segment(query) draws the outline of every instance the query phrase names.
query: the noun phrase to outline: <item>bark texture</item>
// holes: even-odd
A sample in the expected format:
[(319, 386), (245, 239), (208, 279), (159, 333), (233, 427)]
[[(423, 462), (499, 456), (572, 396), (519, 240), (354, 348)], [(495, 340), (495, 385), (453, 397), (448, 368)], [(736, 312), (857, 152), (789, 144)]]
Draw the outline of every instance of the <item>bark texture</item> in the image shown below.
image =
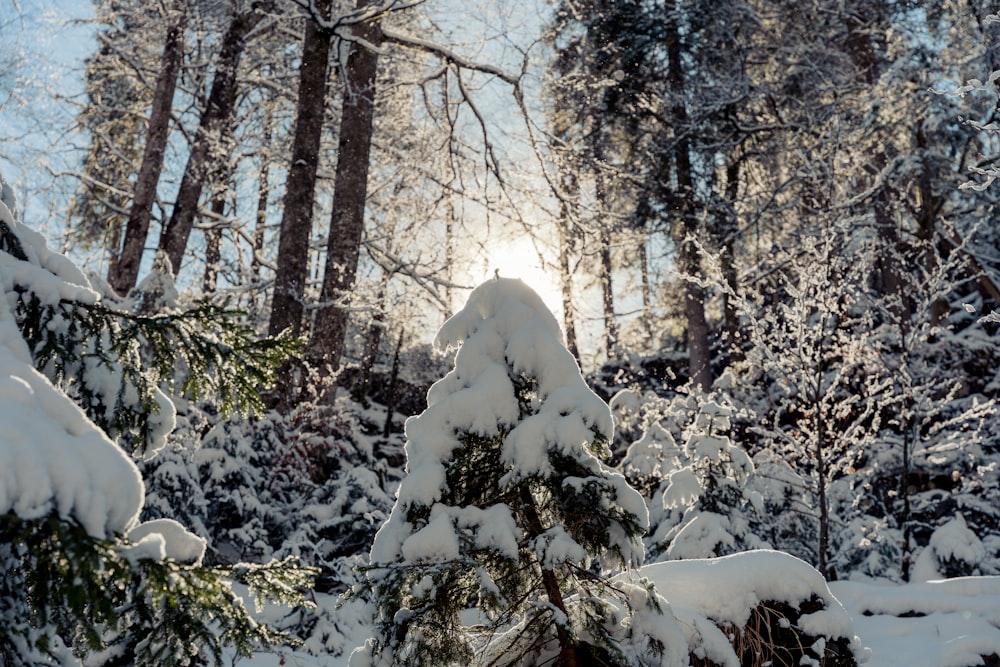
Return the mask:
[(108, 283), (121, 295), (127, 294), (136, 284), (150, 224), (158, 184), (162, 170), (174, 97), (184, 49), (184, 37), (188, 18), (186, 1), (180, 0), (174, 3), (175, 21), (167, 31), (162, 60), (162, 65), (156, 80), (147, 133), (147, 137), (122, 246), (116, 261), (109, 266)]
[(228, 148), (223, 145), (223, 138), (233, 115), (239, 63), (245, 48), (247, 36), (264, 16), (265, 2), (254, 2), (249, 11), (234, 17), (223, 37), (207, 105), (202, 114), (196, 136), (190, 152), (171, 216), (161, 235), (158, 248), (167, 252), (175, 276), (179, 272), (193, 226), (204, 185), (220, 159), (228, 159)]
[[(271, 314), (269, 322), (269, 335), (275, 335), (289, 328), (297, 335), (303, 330), (304, 294), (308, 277), (309, 257), (309, 245), (312, 232), (315, 191), (325, 113), (331, 38), (322, 28), (316, 16), (307, 21), (303, 42), (291, 160), (287, 175), (281, 222)], [(318, 0), (315, 7), (321, 18), (329, 18), (331, 0)]]
[[(376, 19), (358, 21), (353, 27), (354, 39), (346, 68), (346, 88), (341, 113), (341, 125), (330, 230), (321, 296), (309, 352), (314, 362), (333, 371), (339, 368), (344, 350), (348, 316), (345, 300), (354, 285), (363, 234), (368, 175), (373, 132), (378, 52), (368, 47), (378, 48), (382, 41), (380, 25)], [(372, 4), (372, 0), (358, 0), (356, 7), (359, 17)]]

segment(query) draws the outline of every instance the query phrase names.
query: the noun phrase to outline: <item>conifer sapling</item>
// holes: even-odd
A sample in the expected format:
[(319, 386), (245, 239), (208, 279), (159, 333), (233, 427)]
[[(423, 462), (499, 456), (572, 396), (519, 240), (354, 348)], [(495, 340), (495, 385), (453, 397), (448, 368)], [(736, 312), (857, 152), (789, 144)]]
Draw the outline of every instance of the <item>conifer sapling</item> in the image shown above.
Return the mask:
[(586, 386), (576, 363), (563, 344), (559, 325), (538, 296), (521, 281), (497, 278), (474, 289), (465, 308), (445, 323), (435, 340), (438, 348), (458, 347), (454, 369), (428, 391), (428, 410), (406, 422), (408, 470), (389, 518), (374, 539), (367, 582), (354, 593), (373, 593), (377, 607), (376, 636), (352, 656), (352, 665), (545, 664), (571, 665), (593, 658), (619, 663), (664, 665), (677, 660), (667, 648), (680, 636), (672, 617), (658, 615), (662, 601), (648, 584), (606, 578), (616, 569), (639, 566), (644, 555), (641, 539), (649, 519), (642, 497), (604, 463), (614, 424), (608, 406)]

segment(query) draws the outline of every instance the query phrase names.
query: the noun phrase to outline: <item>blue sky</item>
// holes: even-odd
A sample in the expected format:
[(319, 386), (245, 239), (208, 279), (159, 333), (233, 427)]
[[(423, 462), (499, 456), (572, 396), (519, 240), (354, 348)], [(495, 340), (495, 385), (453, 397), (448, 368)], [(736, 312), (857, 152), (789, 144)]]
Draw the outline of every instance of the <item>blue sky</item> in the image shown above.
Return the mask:
[(78, 101), (83, 89), (81, 76), (83, 61), (94, 48), (93, 27), (88, 21), (94, 15), (91, 0), (0, 0), (0, 57), (6, 65), (0, 74), (0, 172), (14, 187), (25, 213), (24, 219), (54, 239), (62, 230), (47, 227), (58, 218), (57, 211), (66, 201), (61, 185), (52, 175), (68, 168), (69, 149), (78, 138), (66, 132), (75, 112), (74, 100)]

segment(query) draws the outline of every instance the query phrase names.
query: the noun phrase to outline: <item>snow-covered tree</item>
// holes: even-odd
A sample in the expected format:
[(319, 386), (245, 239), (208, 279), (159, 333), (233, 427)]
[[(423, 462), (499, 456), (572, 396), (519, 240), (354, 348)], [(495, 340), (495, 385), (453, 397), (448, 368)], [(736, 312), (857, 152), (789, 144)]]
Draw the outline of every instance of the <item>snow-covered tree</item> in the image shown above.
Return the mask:
[(440, 348), (459, 346), (453, 370), (429, 390), (427, 410), (406, 423), (408, 475), (403, 479), (392, 512), (374, 540), (367, 583), (359, 588), (373, 594), (377, 609), (375, 637), (353, 655), (352, 665), (467, 665), (477, 657), (493, 664), (575, 664), (590, 657), (627, 664), (677, 664), (666, 623), (642, 623), (642, 614), (656, 614), (658, 599), (650, 588), (606, 578), (618, 568), (633, 568), (644, 559), (641, 538), (647, 523), (647, 509), (640, 495), (604, 464), (613, 427), (610, 408), (587, 387), (553, 317), (537, 295), (518, 280), (496, 279), (474, 289), (465, 308), (445, 323), (435, 341)]
[[(226, 645), (245, 655), (258, 643), (275, 643), (283, 638), (268, 626), (254, 621), (231, 586), (240, 579), (267, 600), (301, 602), (297, 589), (306, 583), (305, 571), (283, 563), (219, 568), (200, 566), (206, 543), (171, 520), (138, 523), (145, 487), (134, 463), (109, 436), (115, 435), (121, 412), (129, 411), (129, 424), (145, 424), (154, 444), (173, 427), (173, 404), (147, 375), (135, 346), (122, 346), (115, 313), (102, 306), (100, 295), (70, 260), (47, 249), (42, 236), (20, 223), (11, 191), (0, 178), (0, 409), (0, 664), (78, 666), (84, 658), (101, 664), (186, 665), (197, 659), (210, 659), (219, 667)], [(148, 408), (159, 407), (158, 419), (151, 419)]]
[(753, 533), (748, 516), (763, 509), (761, 499), (748, 483), (754, 471), (750, 457), (727, 436), (730, 426), (731, 409), (710, 401), (700, 408), (685, 446), (689, 466), (673, 471), (668, 478), (661, 498), (666, 510), (683, 510), (683, 519), (661, 536), (654, 535), (654, 544), (671, 559), (700, 558), (724, 555), (765, 546), (764, 542)]

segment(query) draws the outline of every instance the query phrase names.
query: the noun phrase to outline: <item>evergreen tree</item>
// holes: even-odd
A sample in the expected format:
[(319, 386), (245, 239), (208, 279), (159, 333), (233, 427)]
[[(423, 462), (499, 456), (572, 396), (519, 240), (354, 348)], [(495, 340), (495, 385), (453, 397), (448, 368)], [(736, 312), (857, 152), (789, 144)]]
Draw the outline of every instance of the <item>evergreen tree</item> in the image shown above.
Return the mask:
[[(474, 289), (465, 308), (444, 324), (436, 339), (439, 347), (459, 346), (453, 370), (429, 390), (427, 411), (407, 423), (408, 474), (402, 482), (392, 512), (373, 543), (368, 580), (358, 589), (373, 594), (378, 611), (375, 638), (355, 653), (352, 664), (467, 665), (477, 656), (492, 664), (579, 664), (591, 659), (634, 664), (676, 664), (685, 651), (675, 652), (675, 635), (662, 631), (675, 625), (640, 623), (641, 614), (663, 612), (651, 587), (607, 578), (615, 569), (636, 567), (643, 559), (641, 536), (647, 525), (646, 507), (638, 493), (600, 461), (607, 455), (613, 426), (609, 407), (586, 387), (573, 357), (563, 345), (558, 324), (536, 294), (518, 280), (496, 279)], [(479, 615), (475, 626), (465, 625), (462, 613), (475, 605)]]
[(714, 557), (767, 546), (752, 530), (750, 516), (763, 509), (762, 500), (749, 483), (754, 471), (753, 463), (746, 452), (729, 440), (731, 410), (712, 401), (701, 406), (685, 446), (690, 467), (671, 472), (663, 492), (662, 501), (666, 510), (684, 509), (683, 519), (662, 538), (663, 544), (653, 546), (671, 559)]
[[(225, 646), (245, 656), (255, 645), (282, 642), (283, 636), (252, 618), (231, 585), (242, 580), (259, 599), (300, 604), (308, 572), (286, 562), (218, 568), (201, 566), (204, 542), (173, 521), (159, 521), (136, 525), (145, 489), (135, 465), (107, 435), (122, 425), (135, 425), (154, 441), (172, 427), (172, 419), (151, 420), (142, 410), (154, 401), (163, 413), (173, 404), (145, 378), (139, 354), (121, 354), (114, 322), (80, 271), (67, 258), (48, 251), (41, 236), (19, 223), (10, 189), (0, 180), (0, 345), (0, 614), (0, 662), (5, 665), (78, 665), (85, 659), (112, 665), (187, 665), (207, 658), (220, 667)], [(55, 378), (88, 410), (84, 411), (48, 379)]]

